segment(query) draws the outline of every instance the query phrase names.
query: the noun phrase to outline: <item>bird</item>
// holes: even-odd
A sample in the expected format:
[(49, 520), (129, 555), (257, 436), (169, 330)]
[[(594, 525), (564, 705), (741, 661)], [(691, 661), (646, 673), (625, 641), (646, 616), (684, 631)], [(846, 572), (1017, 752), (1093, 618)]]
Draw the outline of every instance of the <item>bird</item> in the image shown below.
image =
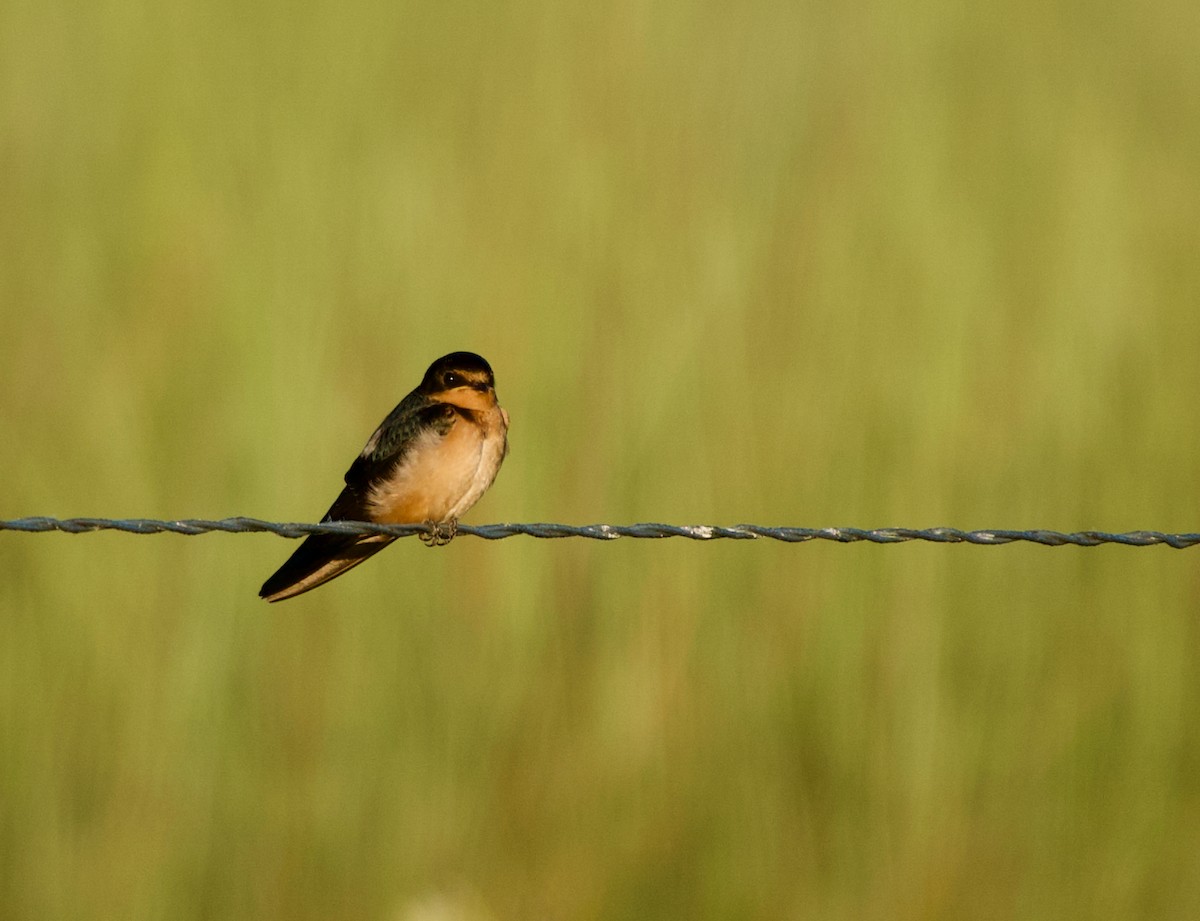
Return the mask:
[[(420, 384), (395, 407), (373, 433), (345, 475), (345, 485), (321, 522), (362, 521), (384, 524), (425, 524), (431, 531), (420, 536), (430, 546), (445, 544), (456, 534), (458, 518), (473, 506), (492, 484), (508, 451), (509, 415), (498, 403), (492, 367), (478, 354), (462, 351), (443, 356), (430, 365)], [(326, 583), (389, 545), (396, 537), (384, 534), (353, 535), (311, 534), (262, 586), (259, 596), (272, 603), (293, 597)]]

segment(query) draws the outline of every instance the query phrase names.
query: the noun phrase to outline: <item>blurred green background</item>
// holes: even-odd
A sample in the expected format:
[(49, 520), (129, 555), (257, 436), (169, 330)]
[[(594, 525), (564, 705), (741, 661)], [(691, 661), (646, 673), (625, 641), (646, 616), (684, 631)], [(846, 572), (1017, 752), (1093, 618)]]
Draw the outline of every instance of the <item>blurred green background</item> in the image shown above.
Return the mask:
[[(0, 18), (0, 515), (318, 518), (367, 435), (440, 353), (471, 348), (490, 359), (512, 420), (512, 452), (494, 487), (466, 520), (1198, 530), (1197, 350), (1200, 345), (1200, 8), (1191, 3), (795, 3), (174, 2), (5, 0)], [(835, 919), (1200, 918), (1199, 550), (735, 543), (458, 540), (434, 552), (409, 539), (320, 591), (271, 607), (255, 591), (295, 545), (271, 536), (8, 535), (0, 534), (0, 914), (9, 919)]]

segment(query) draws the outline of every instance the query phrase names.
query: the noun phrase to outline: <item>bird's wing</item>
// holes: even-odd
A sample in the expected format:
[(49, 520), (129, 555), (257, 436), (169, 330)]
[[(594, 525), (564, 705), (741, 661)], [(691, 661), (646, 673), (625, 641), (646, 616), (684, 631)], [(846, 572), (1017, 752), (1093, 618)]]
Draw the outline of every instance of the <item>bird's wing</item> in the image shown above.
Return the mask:
[[(420, 433), (433, 429), (443, 436), (453, 424), (455, 412), (448, 404), (430, 402), (423, 396), (414, 392), (398, 405), (377, 429), (345, 475), (346, 485), (323, 518), (322, 522), (370, 520), (366, 501), (373, 486), (390, 475)], [(270, 601), (282, 600), (315, 588), (356, 565), (385, 547), (395, 539), (387, 535), (359, 535), (313, 534), (308, 536), (282, 566), (261, 586), (260, 595)]]

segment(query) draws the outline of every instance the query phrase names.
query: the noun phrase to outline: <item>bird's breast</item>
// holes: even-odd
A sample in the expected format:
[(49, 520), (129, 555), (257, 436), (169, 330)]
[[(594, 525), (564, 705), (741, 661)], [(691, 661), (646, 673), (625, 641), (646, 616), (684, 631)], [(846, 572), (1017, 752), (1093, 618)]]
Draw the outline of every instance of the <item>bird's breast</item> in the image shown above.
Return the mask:
[(474, 505), (494, 479), (504, 455), (506, 440), (506, 419), (498, 405), (488, 412), (459, 412), (449, 430), (442, 434), (431, 428), (415, 436), (412, 444), (388, 476), (372, 485), (367, 498), (367, 509), (372, 521), (383, 523), (415, 523), (455, 519)]

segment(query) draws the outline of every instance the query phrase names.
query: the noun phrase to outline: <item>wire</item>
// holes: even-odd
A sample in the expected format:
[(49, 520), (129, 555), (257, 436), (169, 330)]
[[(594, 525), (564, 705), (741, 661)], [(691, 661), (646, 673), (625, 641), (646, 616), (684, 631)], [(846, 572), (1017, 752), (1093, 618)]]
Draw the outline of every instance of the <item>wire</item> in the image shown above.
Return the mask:
[[(647, 539), (682, 537), (694, 540), (734, 539), (738, 540), (769, 539), (793, 543), (821, 540), (845, 543), (864, 541), (883, 544), (917, 541), (940, 543), (965, 543), (989, 546), (1025, 542), (1048, 546), (1069, 545), (1091, 547), (1106, 544), (1130, 546), (1164, 545), (1181, 550), (1200, 544), (1199, 533), (1167, 533), (1147, 530), (1118, 533), (1087, 531), (1066, 533), (1049, 530), (962, 530), (954, 528), (822, 528), (776, 527), (748, 524), (725, 526), (642, 523), (626, 525), (598, 524), (576, 526), (564, 524), (526, 523), (518, 524), (458, 525), (457, 533), (493, 540), (522, 535), (538, 538), (580, 537), (607, 541), (622, 537)], [(186, 519), (181, 520), (30, 517), (0, 522), (0, 531), (86, 533), (107, 530), (143, 534), (167, 532), (192, 536), (212, 532), (239, 533), (267, 532), (291, 539), (313, 534), (367, 535), (384, 534), (399, 537), (433, 533), (430, 527), (422, 524), (384, 525), (365, 522), (279, 523), (244, 517), (214, 520)]]

